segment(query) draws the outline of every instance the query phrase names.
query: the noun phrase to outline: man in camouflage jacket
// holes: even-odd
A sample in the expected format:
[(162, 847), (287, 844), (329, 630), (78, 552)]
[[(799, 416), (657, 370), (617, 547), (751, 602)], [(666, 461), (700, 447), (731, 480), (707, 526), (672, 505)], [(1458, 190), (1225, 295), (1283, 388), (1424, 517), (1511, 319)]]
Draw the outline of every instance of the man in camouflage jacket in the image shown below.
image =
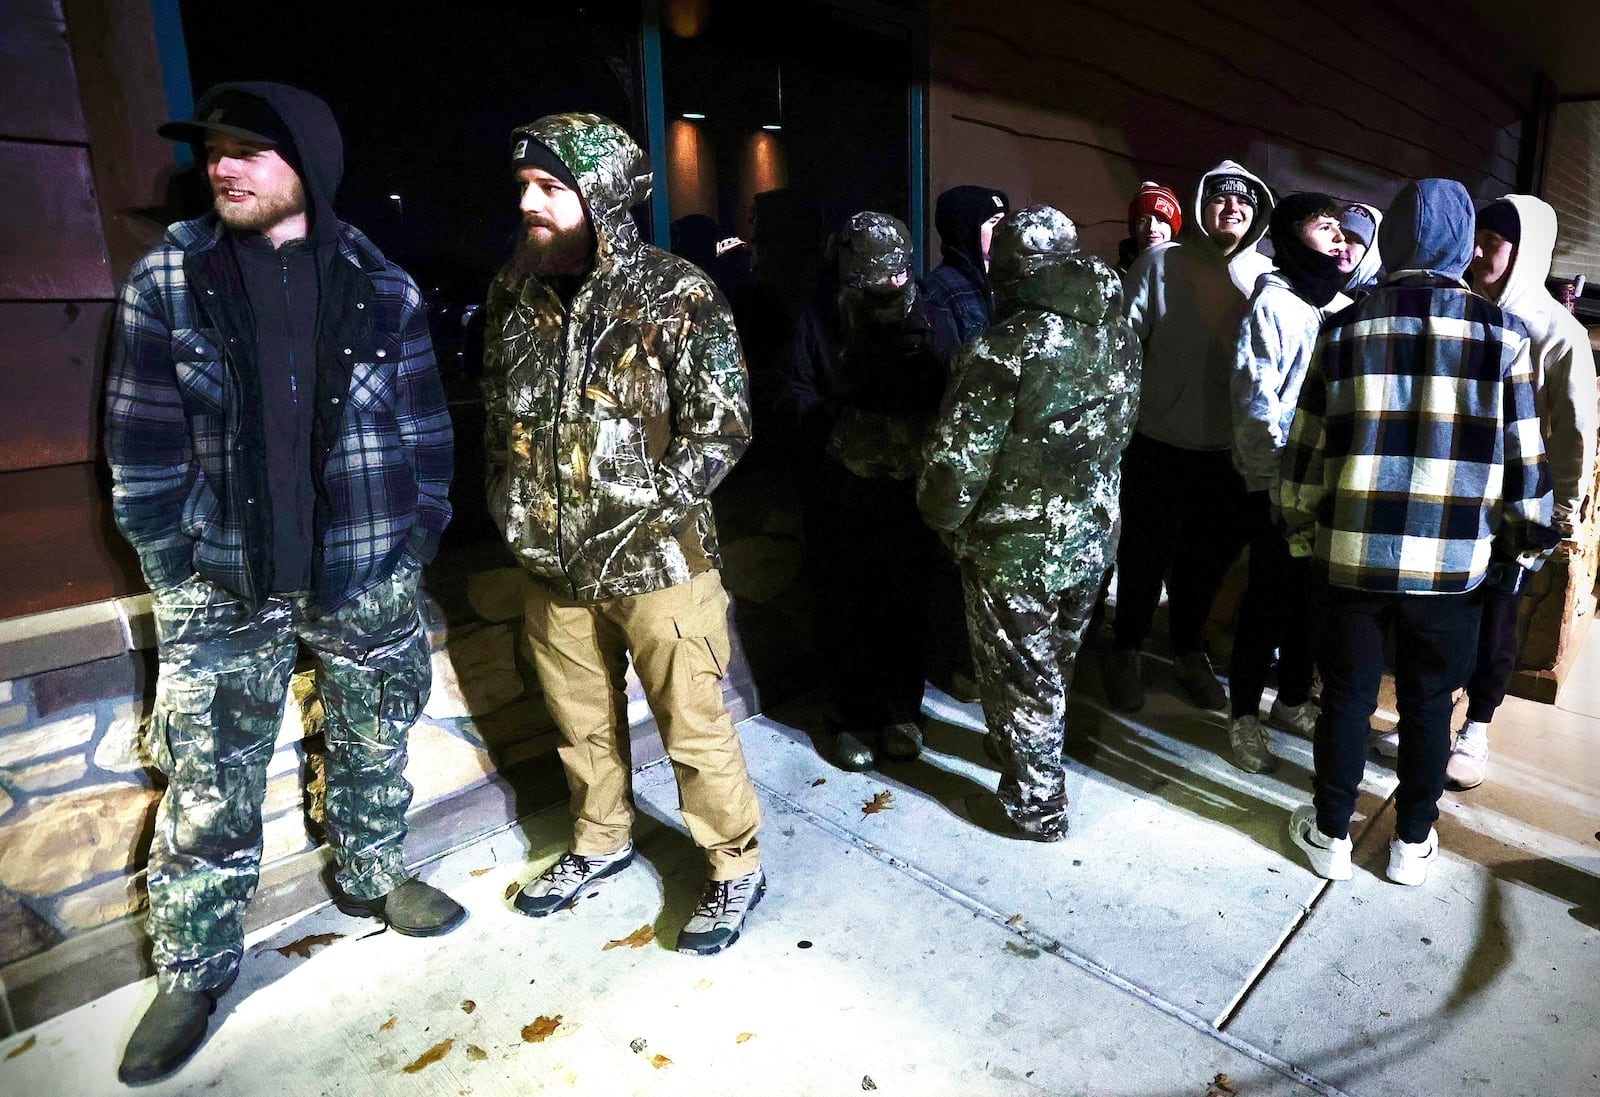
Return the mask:
[(834, 288), (800, 316), (785, 367), (785, 401), (800, 438), (806, 490), (804, 521), (817, 644), (836, 717), (835, 760), (843, 769), (866, 770), (874, 764), (874, 750), (893, 762), (913, 760), (922, 748), (921, 707), (927, 677), (928, 615), (938, 543), (916, 512), (915, 483), (954, 349), (910, 275), (911, 248), (906, 227), (893, 216), (866, 210), (855, 214), (829, 244), (835, 264), (824, 288)]
[(979, 685), (987, 726), (1001, 757), (1000, 815), (985, 795), (968, 800), (972, 817), (1017, 837), (1054, 841), (1065, 835), (1066, 782), (1061, 757), (1073, 665), (1104, 574), (1116, 551), (1121, 452), (1129, 437), (1139, 389), (1140, 346), (1121, 312), (1121, 287), (1117, 275), (1096, 258), (1077, 259), (1077, 229), (1062, 213), (1048, 206), (1030, 206), (1003, 220), (994, 233), (991, 271), (999, 321), (959, 356), (919, 487), (919, 506), (930, 526), (947, 532), (961, 566)]
[(431, 665), (417, 604), (417, 580), (451, 514), (452, 433), (419, 291), (362, 233), (336, 218), (331, 202), (343, 167), (342, 141), (332, 111), (316, 96), (277, 83), (220, 84), (199, 99), (194, 120), (162, 126), (163, 135), (201, 145), (216, 211), (169, 227), (162, 242), (133, 266), (121, 293), (107, 385), (106, 439), (117, 524), (136, 550), (152, 593), (161, 670), (145, 743), (168, 784), (157, 814), (149, 858), (149, 919), (159, 993), (130, 1040), (118, 1075), (127, 1083), (147, 1082), (177, 1067), (200, 1045), (216, 998), (233, 982), (243, 951), (243, 914), (258, 880), (267, 771), (301, 641), (315, 657), (325, 724), (328, 834), (343, 900), (383, 917), (395, 931), (421, 937), (446, 932), (466, 918), (461, 906), (407, 873), (402, 849), (412, 788), (404, 776), (407, 733), (428, 698)]
[(703, 273), (678, 257), (643, 243), (628, 211), (648, 197), (652, 177), (645, 154), (621, 128), (597, 115), (563, 114), (540, 119), (513, 132), (513, 170), (521, 188), (524, 231), (515, 256), (489, 288), (484, 384), (490, 509), (515, 555), (531, 576), (525, 626), (549, 707), (566, 741), (560, 749), (575, 818), (573, 848), (521, 891), (516, 906), (536, 918), (565, 906), (586, 886), (623, 868), (632, 857), (625, 671), (631, 658), (674, 764), (685, 822), (709, 861), (710, 884), (678, 943), (681, 950), (709, 954), (730, 945), (765, 886), (756, 836), (760, 817), (735, 730), (722, 702), (720, 682), (729, 664), (730, 644), (710, 495), (745, 450), (750, 440), (746, 369), (728, 305)]

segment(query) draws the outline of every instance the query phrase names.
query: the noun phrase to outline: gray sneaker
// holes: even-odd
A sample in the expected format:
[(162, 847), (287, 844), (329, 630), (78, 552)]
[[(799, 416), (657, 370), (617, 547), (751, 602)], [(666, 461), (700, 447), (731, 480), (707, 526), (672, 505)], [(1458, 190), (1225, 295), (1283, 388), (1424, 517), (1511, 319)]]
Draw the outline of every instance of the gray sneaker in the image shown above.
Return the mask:
[(737, 941), (748, 913), (759, 903), (766, 890), (764, 871), (758, 870), (730, 881), (708, 881), (695, 911), (680, 933), (677, 943), (677, 951), (697, 955), (711, 955), (722, 951)]
[(532, 917), (543, 917), (564, 908), (577, 899), (585, 888), (619, 872), (631, 862), (634, 853), (631, 840), (616, 852), (593, 858), (585, 857), (569, 851), (518, 892), (514, 899), (516, 909)]
[(1277, 759), (1270, 753), (1268, 732), (1257, 717), (1247, 715), (1230, 720), (1229, 737), (1233, 764), (1247, 773), (1264, 773), (1272, 771), (1277, 766)]

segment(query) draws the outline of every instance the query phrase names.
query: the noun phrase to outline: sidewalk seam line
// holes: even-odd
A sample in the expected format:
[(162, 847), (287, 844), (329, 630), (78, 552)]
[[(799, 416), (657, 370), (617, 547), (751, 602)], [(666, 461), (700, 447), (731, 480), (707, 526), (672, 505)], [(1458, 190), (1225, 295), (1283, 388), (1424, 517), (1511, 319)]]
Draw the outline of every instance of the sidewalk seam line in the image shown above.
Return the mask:
[(1216, 1027), (1211, 1022), (1173, 1003), (1066, 946), (1062, 942), (1023, 925), (1011, 925), (1003, 914), (896, 855), (802, 805), (752, 775), (752, 783), (797, 814), (802, 815), (823, 830), (832, 833), (940, 895), (977, 914), (1100, 981), (1110, 985), (1241, 1054), (1327, 1097), (1351, 1097), (1344, 1091), (1246, 1041)]

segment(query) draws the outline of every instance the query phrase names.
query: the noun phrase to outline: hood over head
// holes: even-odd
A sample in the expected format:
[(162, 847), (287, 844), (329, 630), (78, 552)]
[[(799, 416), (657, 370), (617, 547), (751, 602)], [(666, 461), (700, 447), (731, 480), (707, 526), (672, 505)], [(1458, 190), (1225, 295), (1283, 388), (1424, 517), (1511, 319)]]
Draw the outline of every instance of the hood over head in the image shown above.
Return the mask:
[(1361, 203), (1352, 203), (1341, 217), (1341, 227), (1347, 237), (1355, 236), (1365, 244), (1367, 249), (1349, 277), (1344, 289), (1350, 293), (1370, 287), (1376, 283), (1383, 267), (1383, 257), (1378, 238), (1384, 215), (1375, 207)]
[(1474, 211), (1467, 189), (1459, 182), (1451, 179), (1429, 178), (1407, 183), (1395, 197), (1379, 229), (1378, 237), (1385, 264), (1391, 276), (1404, 271), (1432, 273), (1459, 280), (1470, 262), (1474, 245)]
[(1272, 211), (1269, 228), (1276, 261), (1280, 271), (1299, 296), (1319, 308), (1326, 306), (1340, 291), (1348, 280), (1338, 269), (1339, 257), (1318, 252), (1305, 242), (1300, 231), (1303, 224), (1323, 211), (1338, 215), (1339, 203), (1329, 195), (1313, 192), (1300, 192), (1285, 196)]
[(985, 283), (980, 230), (981, 225), (997, 214), (1007, 214), (1010, 210), (1008, 197), (1004, 191), (976, 185), (962, 185), (944, 191), (937, 198), (935, 210), (935, 225), (941, 241), (941, 256), (944, 261), (964, 268), (981, 285)]
[(1275, 203), (1274, 194), (1262, 179), (1233, 160), (1224, 160), (1202, 176), (1196, 188), (1192, 223), (1203, 236), (1210, 237), (1205, 229), (1204, 212), (1208, 199), (1218, 192), (1229, 191), (1242, 194), (1252, 200), (1255, 212), (1250, 225), (1234, 252), (1230, 256), (1230, 260), (1253, 250), (1260, 239), (1265, 235)]
[(273, 147), (296, 172), (305, 190), (312, 238), (326, 239), (334, 233), (336, 222), (333, 201), (343, 173), (343, 144), (339, 128), (330, 108), (319, 96), (291, 86), (275, 82), (247, 81), (218, 84), (207, 90), (196, 103), (193, 120), (169, 122), (158, 128), (159, 135), (195, 145), (198, 161), (203, 165), (206, 161), (203, 144), (207, 132), (217, 132)]
[(535, 142), (554, 155), (573, 177), (596, 237), (597, 259), (603, 262), (614, 252), (640, 247), (639, 231), (629, 211), (649, 199), (653, 178), (647, 155), (620, 125), (595, 114), (565, 113), (546, 116), (512, 131), (512, 163), (531, 162), (529, 142)]
[(1517, 315), (1529, 315), (1548, 300), (1553, 301), (1545, 284), (1550, 275), (1558, 224), (1556, 212), (1548, 203), (1532, 195), (1509, 194), (1498, 200), (1513, 206), (1521, 226), (1511, 266), (1495, 303)]
[(1081, 260), (1076, 226), (1064, 213), (1048, 205), (1030, 205), (1009, 216), (996, 227), (991, 245), (991, 273), (997, 300), (997, 316), (1003, 316), (1022, 308), (1041, 308), (1084, 323), (1095, 324), (1121, 309), (1121, 280), (1101, 262)]

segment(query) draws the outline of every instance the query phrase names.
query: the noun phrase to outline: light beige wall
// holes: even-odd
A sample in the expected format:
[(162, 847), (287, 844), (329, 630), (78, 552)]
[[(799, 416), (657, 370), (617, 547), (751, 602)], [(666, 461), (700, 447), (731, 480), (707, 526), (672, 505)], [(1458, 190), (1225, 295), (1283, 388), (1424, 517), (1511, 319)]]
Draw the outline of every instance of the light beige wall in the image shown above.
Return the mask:
[(997, 6), (977, 0), (936, 0), (930, 28), (929, 219), (937, 193), (956, 184), (974, 183), (1007, 189), (1014, 207), (1035, 202), (1055, 204), (1078, 222), (1085, 249), (1111, 259), (1125, 230), (1126, 204), (1143, 178), (1173, 186), (1189, 208), (1199, 175), (1225, 157), (1243, 162), (1279, 192), (1314, 188), (1383, 207), (1405, 179), (1428, 175), (1455, 176), (1482, 200), (1515, 188), (1522, 119), (1533, 94), (1533, 74), (1498, 50), (1469, 15), (1420, 23), (1403, 6), (1373, 0), (1291, 4), (1238, 0), (1221, 5), (1195, 0), (1140, 5), (1040, 0)]

